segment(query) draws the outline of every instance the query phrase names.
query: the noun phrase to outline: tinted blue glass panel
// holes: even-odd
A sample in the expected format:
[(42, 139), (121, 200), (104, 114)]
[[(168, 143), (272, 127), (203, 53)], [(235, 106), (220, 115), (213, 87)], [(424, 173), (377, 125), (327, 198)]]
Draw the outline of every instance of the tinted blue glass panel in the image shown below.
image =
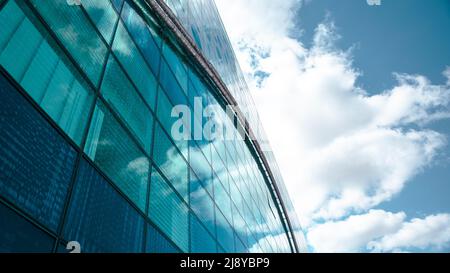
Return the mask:
[(158, 123), (155, 129), (155, 140), (153, 152), (153, 159), (156, 164), (174, 187), (183, 198), (187, 201), (188, 193), (188, 167), (186, 162), (183, 157), (172, 143), (168, 138), (167, 134), (164, 132)]
[(231, 199), (230, 197), (221, 183), (217, 178), (215, 178), (214, 183), (214, 198), (217, 205), (221, 210), (230, 223), (234, 223), (231, 221), (233, 220), (231, 210)]
[(194, 216), (190, 216), (191, 228), (191, 253), (216, 253), (217, 251), (216, 247), (216, 242), (213, 238)]
[(158, 231), (152, 226), (148, 224), (147, 229), (147, 233), (146, 252), (149, 253), (178, 253), (181, 251), (176, 247)]
[(144, 220), (135, 209), (131, 207), (123, 197), (84, 160), (81, 163), (68, 212), (64, 230), (64, 238), (69, 241), (78, 241), (81, 245), (81, 252), (142, 252), (143, 240)]
[(31, 96), (76, 143), (81, 143), (89, 112), (93, 100), (92, 93), (80, 76), (76, 74), (60, 52), (52, 48), (47, 41), (14, 1), (10, 1), (0, 13), (0, 21), (5, 24), (0, 30), (0, 63), (22, 86)]
[(117, 11), (121, 11), (120, 10), (122, 6), (123, 0), (111, 0), (112, 3), (114, 7)]
[(86, 153), (113, 182), (143, 211), (145, 211), (148, 182), (149, 160), (127, 134), (110, 112), (106, 108), (103, 104), (99, 103), (96, 107), (91, 123), (91, 125), (85, 149)]
[(203, 187), (201, 183), (193, 172), (191, 170), (190, 181), (190, 204), (191, 208), (196, 214), (199, 218), (212, 234), (215, 234), (215, 228), (214, 207), (214, 203), (210, 196), (207, 192)]
[(174, 191), (157, 171), (154, 169), (152, 173), (150, 193), (150, 197), (149, 216), (158, 227), (184, 251), (188, 252), (188, 209), (185, 203), (176, 195)]
[[(163, 127), (168, 133), (173, 134), (173, 128), (178, 135), (179, 133), (179, 138), (173, 139), (176, 145), (181, 152), (185, 158), (188, 158), (188, 151), (187, 144), (188, 146), (187, 136), (185, 139), (184, 134), (189, 135), (190, 130), (183, 121), (184, 117), (183, 116), (184, 113), (180, 115), (172, 117), (173, 106), (167, 96), (165, 92), (160, 89), (158, 96), (157, 116)], [(180, 129), (179, 121), (183, 122), (183, 128)]]
[(56, 35), (92, 81), (96, 86), (100, 78), (102, 68), (106, 58), (107, 48), (82, 10), (82, 6), (70, 5), (65, 1), (51, 1), (31, 0), (34, 6), (39, 12)]
[(39, 229), (17, 213), (0, 203), (0, 222), (2, 223), (0, 226), (0, 253), (11, 253), (24, 252), (28, 253), (41, 252), (52, 252), (54, 241), (54, 239)]
[(147, 152), (150, 153), (152, 136), (153, 116), (148, 108), (137, 92), (127, 78), (113, 57), (111, 55), (106, 70), (106, 74), (102, 84), (101, 91), (104, 97), (108, 102), (109, 104), (128, 126), (140, 142), (141, 146), (144, 147)]
[(220, 244), (226, 251), (226, 252), (231, 253), (235, 251), (234, 246), (234, 237), (233, 230), (232, 228), (223, 215), (216, 207), (216, 216), (217, 234), (217, 238)]
[(186, 66), (171, 48), (166, 44), (164, 44), (162, 50), (163, 55), (165, 59), (169, 65), (173, 73), (177, 79), (184, 92), (187, 94), (187, 88), (188, 80)]
[(115, 24), (117, 22), (118, 16), (109, 0), (83, 0), (82, 3), (83, 7), (84, 7), (94, 23), (107, 42), (110, 44)]
[(129, 3), (125, 3), (122, 13), (122, 18), (126, 26), (135, 42), (140, 49), (155, 75), (158, 75), (159, 71), (160, 55), (160, 51), (155, 42), (153, 37), (157, 35), (154, 32), (134, 9), (130, 7)]
[(156, 97), (157, 85), (156, 79), (136, 46), (128, 34), (126, 29), (120, 21), (113, 45), (113, 50), (120, 63), (122, 64), (125, 70), (151, 108), (154, 109)]
[(213, 196), (212, 169), (201, 149), (196, 145), (194, 141), (189, 141), (190, 147), (189, 146), (190, 151), (189, 153), (190, 159), (190, 163), (191, 167), (194, 171), (197, 177), (208, 192)]
[(2, 105), (0, 109), (0, 145), (1, 149), (0, 158), (0, 195), (15, 204), (52, 230), (57, 230), (63, 208), (75, 161), (76, 153), (37, 111), (8, 83), (4, 77), (0, 75), (0, 100)]
[(166, 62), (163, 60), (161, 61), (160, 76), (160, 84), (162, 85), (168, 96), (173, 105), (188, 105), (187, 99), (185, 95), (172, 72), (171, 72), (169, 67)]

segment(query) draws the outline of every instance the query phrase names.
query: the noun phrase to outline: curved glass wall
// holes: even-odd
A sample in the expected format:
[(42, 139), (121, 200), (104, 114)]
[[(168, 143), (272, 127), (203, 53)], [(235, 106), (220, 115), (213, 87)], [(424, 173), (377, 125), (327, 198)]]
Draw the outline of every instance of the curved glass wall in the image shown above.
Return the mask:
[[(290, 252), (294, 250), (276, 199), (259, 164), (245, 141), (241, 139), (233, 116), (228, 116), (222, 99), (201, 73), (195, 62), (187, 57), (144, 1), (120, 0), (82, 0), (80, 5), (64, 0), (31, 1), (19, 0), (0, 1), (0, 103), (0, 217), (5, 225), (0, 226), (0, 251), (59, 252), (68, 241), (79, 241), (82, 252)], [(205, 127), (216, 136), (228, 133), (232, 138), (206, 138)], [(181, 138), (176, 136), (175, 123), (184, 129)], [(202, 111), (213, 105), (215, 110)]]

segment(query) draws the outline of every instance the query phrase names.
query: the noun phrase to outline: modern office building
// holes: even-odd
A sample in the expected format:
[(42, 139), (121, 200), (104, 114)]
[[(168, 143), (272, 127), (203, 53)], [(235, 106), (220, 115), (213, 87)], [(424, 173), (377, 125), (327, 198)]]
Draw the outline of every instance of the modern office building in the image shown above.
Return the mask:
[[(68, 252), (66, 247), (69, 242), (78, 242), (83, 252), (305, 252), (303, 235), (274, 158), (268, 146), (253, 103), (213, 0), (0, 0), (0, 252)], [(214, 125), (210, 130), (216, 137), (205, 137), (204, 132), (209, 123)], [(173, 110), (185, 105), (192, 115)], [(201, 111), (211, 105), (217, 106), (212, 114)], [(174, 128), (183, 129), (180, 137), (174, 137)], [(196, 127), (191, 124), (200, 124), (200, 136)], [(222, 133), (233, 137), (218, 137)], [(181, 120), (181, 126), (174, 127)]]

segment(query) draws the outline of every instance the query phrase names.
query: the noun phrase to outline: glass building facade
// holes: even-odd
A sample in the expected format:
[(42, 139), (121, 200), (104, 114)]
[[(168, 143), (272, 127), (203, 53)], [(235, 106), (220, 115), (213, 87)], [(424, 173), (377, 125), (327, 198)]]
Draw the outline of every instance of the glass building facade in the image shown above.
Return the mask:
[[(146, 252), (150, 253), (203, 252), (300, 252), (305, 250), (302, 232), (270, 149), (260, 149), (259, 143), (266, 143), (253, 103), (213, 1), (209, 0), (176, 1), (144, 0), (11, 0), (0, 0), (0, 252), (67, 252), (66, 246), (69, 241), (78, 241), (82, 252)], [(179, 117), (173, 113), (173, 106), (186, 105), (194, 114), (189, 118), (204, 126), (213, 118), (217, 124), (224, 124), (234, 138), (207, 140), (194, 138), (194, 131), (188, 131), (189, 138), (174, 138), (172, 130)], [(214, 114), (206, 117), (193, 109), (199, 100), (202, 107), (219, 105)], [(232, 117), (225, 112), (230, 99), (236, 99)], [(249, 139), (247, 127), (252, 128), (258, 138)], [(243, 126), (243, 120), (251, 125)], [(223, 93), (224, 86), (229, 95)]]

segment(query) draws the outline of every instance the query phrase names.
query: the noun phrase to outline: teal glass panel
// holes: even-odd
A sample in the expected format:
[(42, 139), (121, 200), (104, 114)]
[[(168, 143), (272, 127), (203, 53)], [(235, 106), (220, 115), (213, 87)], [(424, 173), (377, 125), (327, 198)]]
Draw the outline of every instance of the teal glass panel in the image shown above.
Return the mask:
[(190, 178), (190, 207), (210, 232), (210, 233), (215, 234), (214, 202), (211, 197), (203, 187), (196, 175), (191, 171)]
[(180, 253), (180, 250), (171, 242), (166, 238), (154, 227), (148, 223), (147, 228), (147, 236), (145, 252), (148, 253)]
[(2, 223), (0, 226), (0, 253), (48, 253), (52, 252), (55, 240), (47, 234), (29, 222), (23, 217), (0, 203), (0, 222)]
[(143, 248), (144, 234), (144, 220), (142, 216), (86, 161), (82, 160), (79, 168), (77, 180), (76, 180), (66, 218), (63, 234), (64, 238), (68, 241), (76, 241), (80, 243), (81, 247), (81, 252), (86, 253), (96, 252), (103, 253), (107, 252), (124, 253), (135, 253), (142, 252)]
[(101, 91), (103, 96), (109, 104), (128, 126), (148, 153), (150, 153), (152, 137), (153, 116), (147, 106), (127, 78), (113, 57), (111, 56), (108, 62), (105, 77), (102, 84)]
[(201, 149), (196, 145), (194, 141), (191, 141), (189, 147), (190, 165), (193, 170), (205, 189), (213, 196), (212, 170), (212, 169)]
[(104, 0), (83, 0), (82, 3), (83, 7), (84, 7), (94, 23), (107, 42), (110, 43), (114, 29), (114, 27), (118, 19), (118, 16), (113, 7), (110, 1)]
[(188, 167), (186, 161), (169, 139), (168, 137), (159, 124), (155, 125), (155, 136), (153, 152), (153, 158), (155, 163), (177, 191), (184, 199), (184, 200), (188, 200)]
[(230, 223), (232, 223), (233, 219), (231, 209), (231, 199), (220, 181), (215, 176), (214, 185), (214, 199), (217, 205), (221, 210)]
[(14, 1), (10, 1), (0, 12), (0, 21), (5, 24), (0, 29), (0, 63), (11, 75), (49, 115), (77, 144), (81, 143), (89, 112), (93, 102), (93, 93), (87, 85), (68, 63), (62, 53), (51, 46), (44, 37), (48, 37), (47, 33), (41, 34), (37, 28)]
[(128, 34), (123, 24), (119, 22), (112, 49), (114, 53), (137, 88), (151, 108), (154, 109), (156, 97), (157, 85), (156, 79), (136, 46)]
[(150, 25), (146, 23), (138, 13), (125, 2), (121, 16), (127, 29), (129, 30), (130, 34), (141, 51), (146, 61), (147, 61), (155, 75), (158, 75), (159, 71), (159, 65), (161, 56), (160, 51), (156, 42), (155, 41), (155, 37), (158, 41), (160, 40), (155, 32)]
[(178, 196), (172, 188), (166, 182), (156, 169), (153, 169), (151, 179), (150, 196), (149, 217), (153, 220), (156, 225), (184, 251), (188, 252), (188, 209), (186, 205)]
[(122, 6), (122, 4), (124, 0), (111, 0), (112, 3), (114, 7), (117, 11), (121, 11), (120, 10)]
[(31, 2), (53, 31), (70, 53), (75, 60), (86, 73), (96, 86), (99, 81), (103, 65), (106, 58), (107, 48), (82, 10), (81, 6), (75, 5), (70, 5), (65, 1), (51, 1), (31, 0)]
[(167, 63), (163, 60), (161, 61), (160, 74), (160, 84), (162, 85), (168, 96), (173, 105), (188, 105), (188, 101), (187, 98), (171, 70), (170, 69)]
[[(176, 117), (172, 117), (172, 112), (173, 106), (167, 96), (165, 92), (160, 89), (158, 96), (157, 116), (163, 127), (168, 133), (172, 134), (172, 130), (175, 123), (179, 121), (180, 118), (183, 119), (183, 116)], [(178, 138), (173, 140), (185, 158), (188, 158), (188, 141), (183, 138)], [(187, 131), (186, 133), (189, 134), (189, 128), (185, 125), (183, 129)], [(180, 134), (185, 133), (180, 131)], [(175, 129), (179, 129), (178, 127)]]
[(180, 58), (167, 44), (163, 44), (162, 52), (165, 59), (169, 65), (173, 73), (177, 79), (184, 92), (187, 94), (188, 77), (187, 74), (186, 65), (182, 62)]
[(190, 231), (191, 229), (191, 253), (217, 253), (217, 246), (216, 242), (213, 238), (203, 226), (199, 222), (194, 215), (191, 215), (190, 220), (191, 226)]
[(234, 244), (234, 235), (233, 230), (229, 223), (225, 218), (221, 212), (216, 208), (216, 212), (217, 234), (217, 238), (220, 244), (225, 250), (225, 251), (229, 253), (233, 253), (235, 251)]
[(143, 211), (145, 211), (147, 190), (148, 184), (149, 160), (127, 134), (125, 130), (120, 126), (118, 122), (102, 103), (98, 103), (94, 112), (85, 148), (85, 152), (106, 175)]

